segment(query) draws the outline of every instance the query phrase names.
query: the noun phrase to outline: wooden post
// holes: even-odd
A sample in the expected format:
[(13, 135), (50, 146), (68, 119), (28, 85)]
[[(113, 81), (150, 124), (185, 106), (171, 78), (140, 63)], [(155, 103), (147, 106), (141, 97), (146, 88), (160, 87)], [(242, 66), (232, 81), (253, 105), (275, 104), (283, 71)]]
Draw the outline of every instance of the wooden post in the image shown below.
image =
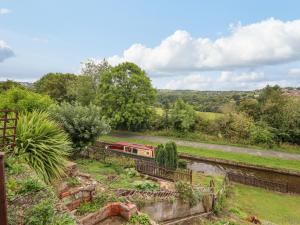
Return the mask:
[(4, 153), (0, 152), (0, 225), (7, 225), (7, 203), (6, 198), (5, 181), (4, 162)]

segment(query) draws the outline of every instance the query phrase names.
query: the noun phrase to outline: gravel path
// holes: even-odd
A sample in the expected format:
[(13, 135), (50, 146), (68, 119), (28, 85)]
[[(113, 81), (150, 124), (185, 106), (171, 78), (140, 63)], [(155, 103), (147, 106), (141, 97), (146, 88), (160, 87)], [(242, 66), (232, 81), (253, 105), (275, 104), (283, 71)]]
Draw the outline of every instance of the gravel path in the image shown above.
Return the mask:
[(260, 150), (242, 147), (230, 146), (226, 145), (212, 144), (198, 142), (192, 141), (187, 141), (170, 138), (166, 137), (154, 136), (149, 136), (137, 135), (129, 133), (114, 133), (111, 135), (118, 137), (125, 137), (129, 138), (145, 140), (155, 142), (165, 143), (169, 141), (174, 141), (177, 145), (181, 146), (185, 146), (199, 148), (203, 148), (209, 150), (218, 150), (226, 152), (245, 153), (251, 155), (269, 157), (274, 157), (283, 159), (294, 160), (300, 160), (300, 154), (283, 152), (271, 150)]

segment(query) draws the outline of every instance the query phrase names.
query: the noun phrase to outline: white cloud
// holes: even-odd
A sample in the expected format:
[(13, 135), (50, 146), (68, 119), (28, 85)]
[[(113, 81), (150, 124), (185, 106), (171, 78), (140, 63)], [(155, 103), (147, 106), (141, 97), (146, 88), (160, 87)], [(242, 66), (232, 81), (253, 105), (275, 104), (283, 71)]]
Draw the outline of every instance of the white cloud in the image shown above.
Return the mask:
[(222, 71), (220, 76), (218, 80), (220, 82), (256, 82), (261, 81), (265, 79), (265, 77), (264, 73), (260, 72), (252, 72), (246, 73), (248, 72), (243, 72), (240, 74), (230, 71)]
[(10, 57), (14, 56), (14, 52), (12, 50), (4, 41), (0, 40), (0, 62), (2, 62), (6, 59)]
[(110, 63), (115, 64), (126, 61), (134, 62), (143, 68), (149, 71), (155, 72), (190, 71), (220, 70), (246, 67), (251, 67), (272, 64), (280, 64), (291, 61), (300, 60), (300, 20), (287, 21), (287, 22), (271, 18), (257, 23), (243, 26), (239, 24), (230, 28), (230, 34), (214, 40), (207, 38), (197, 38), (193, 37), (186, 31), (182, 30), (178, 30), (173, 34), (165, 39), (157, 46), (151, 48), (139, 43), (134, 44), (123, 52), (122, 56), (115, 55), (107, 59)]
[(288, 71), (288, 75), (291, 77), (296, 78), (300, 78), (300, 68), (292, 68)]
[(164, 87), (166, 89), (171, 89), (173, 90), (178, 89), (182, 89), (197, 90), (201, 89), (203, 90), (208, 88), (213, 81), (213, 79), (204, 75), (198, 74), (191, 74), (187, 76), (182, 78), (181, 76), (179, 79), (174, 79), (168, 82)]
[(12, 12), (10, 9), (4, 8), (0, 8), (0, 15), (3, 15), (8, 14)]

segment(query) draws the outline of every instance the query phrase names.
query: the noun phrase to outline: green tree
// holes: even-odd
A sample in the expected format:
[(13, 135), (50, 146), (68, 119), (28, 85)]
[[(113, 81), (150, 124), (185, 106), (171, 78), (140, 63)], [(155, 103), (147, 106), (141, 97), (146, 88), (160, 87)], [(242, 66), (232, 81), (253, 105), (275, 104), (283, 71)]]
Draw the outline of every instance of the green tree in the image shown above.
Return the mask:
[(53, 99), (59, 102), (66, 101), (70, 102), (74, 100), (73, 97), (68, 95), (67, 88), (69, 84), (69, 82), (73, 81), (77, 79), (77, 76), (73, 74), (65, 73), (67, 74), (59, 73), (48, 73), (40, 79), (34, 83), (35, 90), (39, 93), (46, 94), (48, 95)]
[(0, 81), (0, 93), (2, 93), (14, 87), (23, 88), (25, 88), (19, 83), (14, 81), (8, 80), (3, 82)]
[(164, 145), (166, 146), (160, 145), (158, 145), (156, 149), (156, 162), (161, 166), (166, 167), (172, 169), (177, 169), (178, 163), (178, 158), (177, 147), (175, 143), (173, 142), (169, 142)]
[(105, 117), (110, 119), (111, 124), (114, 128), (121, 129), (136, 130), (144, 128), (149, 124), (150, 117), (152, 113), (151, 105), (155, 102), (156, 91), (152, 86), (151, 81), (147, 76), (145, 72), (136, 65), (128, 62), (121, 64), (102, 74), (99, 87), (98, 100), (100, 107), (101, 105), (102, 112)]
[(71, 98), (73, 99), (81, 104), (86, 106), (94, 102), (96, 95), (96, 91), (94, 88), (94, 86), (92, 78), (89, 76), (83, 75), (79, 75), (76, 80), (74, 80), (70, 81), (68, 86), (67, 87), (67, 95), (72, 97)]
[(173, 128), (174, 129), (182, 132), (186, 132), (191, 130), (195, 128), (194, 127), (196, 123), (196, 112), (193, 108), (193, 107), (183, 102), (183, 100), (179, 99), (178, 99), (171, 110), (170, 117), (170, 122)]
[(1, 102), (0, 100), (0, 108), (17, 109), (15, 110), (24, 111), (28, 111), (30, 112), (34, 110), (38, 110), (45, 111), (53, 102), (50, 98), (49, 96), (35, 93), (29, 90), (23, 89), (18, 87), (14, 87), (4, 92), (0, 95)]

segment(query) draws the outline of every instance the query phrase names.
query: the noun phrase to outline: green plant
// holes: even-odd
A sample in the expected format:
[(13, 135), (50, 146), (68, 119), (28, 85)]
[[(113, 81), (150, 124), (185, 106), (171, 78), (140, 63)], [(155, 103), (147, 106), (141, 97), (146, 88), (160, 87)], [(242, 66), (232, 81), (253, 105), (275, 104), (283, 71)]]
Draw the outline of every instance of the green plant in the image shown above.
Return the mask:
[(127, 224), (126, 222), (126, 225), (150, 225), (151, 223), (149, 216), (145, 214), (137, 214), (133, 215), (129, 220)]
[(49, 183), (54, 179), (58, 178), (63, 174), (66, 163), (65, 157), (68, 156), (71, 149), (67, 135), (63, 132), (55, 122), (49, 119), (48, 113), (33, 111), (35, 112), (22, 114), (19, 119), (17, 129), (17, 147), (12, 153), (17, 156), (22, 158), (29, 166), (33, 168), (38, 175), (46, 182)]
[(67, 183), (69, 187), (73, 187), (77, 186), (81, 184), (79, 180), (75, 177), (68, 177), (66, 180)]
[(191, 207), (197, 205), (199, 201), (200, 201), (202, 196), (199, 190), (195, 190), (190, 184), (180, 181), (178, 182), (176, 182), (175, 187), (176, 190), (179, 194), (179, 196), (184, 202), (189, 203), (189, 204)]
[(18, 87), (14, 87), (0, 94), (0, 108), (3, 108), (16, 109), (22, 112), (25, 112), (37, 110), (46, 110), (53, 102), (48, 95), (41, 95), (28, 90), (23, 89)]
[(51, 200), (46, 199), (37, 204), (30, 208), (26, 210), (25, 215), (25, 224), (28, 225), (73, 225), (77, 224), (75, 222), (69, 215), (65, 214), (57, 214), (54, 206), (54, 202)]
[(161, 145), (161, 144), (157, 146), (156, 151), (155, 159), (157, 163), (161, 166), (166, 167), (172, 169), (176, 169), (178, 165), (178, 158), (177, 147), (175, 143), (173, 142), (169, 142), (164, 145), (166, 146)]
[(61, 124), (63, 128), (69, 135), (72, 141), (76, 151), (75, 153), (78, 153), (90, 144), (94, 142), (101, 134), (105, 134), (110, 131), (109, 125), (102, 119), (101, 114), (100, 108), (94, 105), (82, 106), (77, 103), (73, 105), (65, 102), (60, 105), (61, 106), (56, 105), (52, 106), (50, 110), (52, 117)]
[(178, 161), (178, 168), (182, 169), (186, 169), (187, 167), (188, 162), (186, 160), (180, 159)]
[(220, 214), (223, 210), (225, 206), (226, 197), (226, 193), (224, 192), (218, 192), (217, 196), (217, 200), (214, 206), (214, 209), (213, 210), (216, 215), (220, 215)]
[(20, 183), (20, 187), (22, 187), (18, 190), (18, 194), (26, 194), (28, 193), (40, 191), (44, 186), (39, 180), (32, 178), (28, 178)]
[(136, 168), (126, 168), (125, 170), (125, 174), (129, 177), (131, 177), (129, 178), (135, 177), (139, 175), (139, 172), (134, 169)]
[(160, 188), (158, 184), (150, 181), (137, 181), (135, 182), (134, 183), (134, 187), (139, 190), (148, 191), (158, 191)]
[(113, 194), (99, 193), (96, 197), (95, 196), (91, 202), (81, 204), (77, 209), (76, 213), (79, 215), (83, 215), (87, 213), (91, 213), (96, 211), (102, 208), (106, 204), (110, 202), (118, 202), (123, 200), (119, 198), (118, 198), (114, 195)]

